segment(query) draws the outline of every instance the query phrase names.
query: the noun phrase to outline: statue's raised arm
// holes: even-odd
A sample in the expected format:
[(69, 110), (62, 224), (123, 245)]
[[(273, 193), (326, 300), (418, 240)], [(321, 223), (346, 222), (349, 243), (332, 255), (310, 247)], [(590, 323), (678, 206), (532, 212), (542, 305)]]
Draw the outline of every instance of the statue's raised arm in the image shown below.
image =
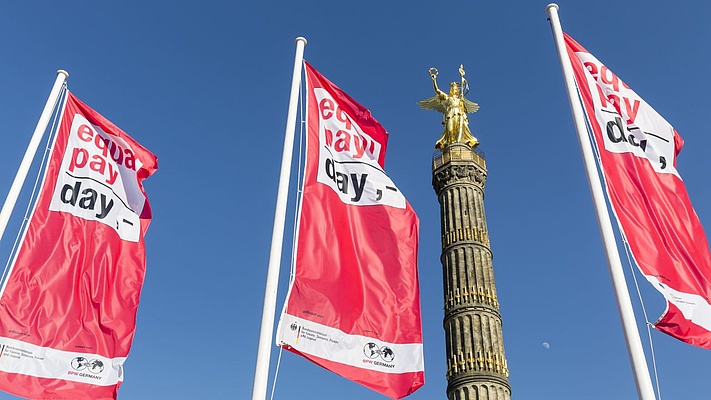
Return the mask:
[[(435, 110), (444, 114), (442, 123), (444, 127), (442, 135), (436, 144), (436, 148), (441, 149), (453, 143), (464, 143), (473, 148), (477, 146), (479, 142), (471, 133), (468, 127), (468, 119), (466, 114), (476, 112), (479, 108), (478, 104), (465, 99), (460, 89), (460, 82), (454, 82), (450, 83), (450, 90), (448, 95), (438, 88), (436, 80), (438, 73), (437, 68), (430, 68), (429, 72), (433, 83), (435, 95), (417, 103), (421, 108)], [(465, 83), (463, 66), (460, 66), (461, 81)]]
[(430, 68), (429, 73), (433, 83), (433, 87), (436, 94), (442, 98), (446, 98), (447, 94), (442, 91), (438, 87), (436, 79), (438, 75), (438, 70), (435, 68)]
[(429, 72), (432, 80), (435, 95), (427, 99), (418, 102), (418, 106), (425, 109), (435, 110), (442, 113), (446, 113), (446, 105), (445, 105), (448, 95), (439, 89), (436, 79), (438, 74), (437, 68), (430, 68)]

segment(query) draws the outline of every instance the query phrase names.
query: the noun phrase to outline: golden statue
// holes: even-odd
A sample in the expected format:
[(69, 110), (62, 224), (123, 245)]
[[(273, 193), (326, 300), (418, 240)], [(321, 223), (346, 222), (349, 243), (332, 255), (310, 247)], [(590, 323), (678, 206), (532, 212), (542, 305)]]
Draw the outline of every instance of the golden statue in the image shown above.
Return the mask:
[(424, 109), (436, 110), (444, 114), (442, 123), (444, 127), (442, 135), (435, 145), (436, 149), (443, 149), (448, 145), (454, 143), (464, 143), (474, 148), (479, 144), (478, 140), (474, 137), (469, 129), (467, 113), (475, 113), (479, 108), (478, 104), (468, 100), (464, 97), (468, 91), (468, 83), (464, 77), (465, 73), (463, 66), (461, 64), (459, 70), (461, 78), (461, 82), (454, 82), (450, 83), (450, 88), (449, 95), (439, 89), (436, 80), (438, 73), (437, 68), (430, 68), (429, 72), (433, 83), (434, 90), (436, 94), (432, 97), (418, 102), (419, 106)]

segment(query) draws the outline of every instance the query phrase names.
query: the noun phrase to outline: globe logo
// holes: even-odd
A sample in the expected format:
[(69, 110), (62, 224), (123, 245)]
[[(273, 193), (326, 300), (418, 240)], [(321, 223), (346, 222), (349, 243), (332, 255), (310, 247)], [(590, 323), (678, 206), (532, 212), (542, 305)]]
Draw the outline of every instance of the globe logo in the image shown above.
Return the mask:
[(104, 369), (104, 364), (101, 360), (95, 359), (89, 360), (84, 357), (79, 356), (73, 359), (70, 364), (73, 369), (77, 371), (81, 371), (86, 369), (89, 372), (93, 374), (97, 374), (101, 373)]
[(363, 351), (364, 355), (368, 358), (373, 359), (380, 357), (384, 361), (388, 362), (392, 362), (395, 358), (394, 353), (392, 349), (386, 346), (380, 347), (376, 344), (371, 341), (364, 346)]
[(85, 369), (88, 364), (88, 360), (86, 358), (82, 357), (75, 357), (71, 362), (71, 367), (75, 370), (79, 371)]

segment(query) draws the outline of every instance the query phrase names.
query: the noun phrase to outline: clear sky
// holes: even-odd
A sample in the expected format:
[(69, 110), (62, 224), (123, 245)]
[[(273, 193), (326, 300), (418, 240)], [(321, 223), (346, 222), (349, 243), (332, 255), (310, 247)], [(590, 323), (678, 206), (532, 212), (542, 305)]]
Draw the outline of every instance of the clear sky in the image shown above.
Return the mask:
[[(159, 158), (159, 171), (144, 184), (155, 215), (147, 236), (147, 269), (133, 346), (127, 361), (119, 399), (250, 399), (296, 36), (308, 38), (304, 57), (319, 71), (368, 108), (390, 133), (386, 170), (413, 206), (421, 221), (420, 270), (425, 346), (426, 384), (411, 399), (446, 398), (440, 251), (439, 205), (431, 185), (431, 157), (441, 129), (439, 113), (418, 109), (417, 101), (433, 95), (427, 69), (437, 66), (441, 83), (458, 79), (457, 66), (464, 64), (472, 88), (468, 98), (479, 103), (482, 109), (471, 118), (470, 128), (480, 140), (489, 168), (485, 199), (513, 398), (523, 400), (632, 399), (636, 393), (567, 99), (543, 1), (438, 2), (364, 0), (353, 2), (275, 0), (270, 2), (162, 1), (0, 2), (0, 195), (4, 198), (59, 68), (69, 71), (69, 90), (153, 151)], [(562, 28), (608, 66), (673, 125), (687, 142), (677, 164), (702, 223), (711, 230), (710, 132), (708, 121), (711, 54), (711, 3), (699, 1), (560, 0)], [(663, 399), (707, 399), (711, 354), (652, 331)], [(283, 354), (275, 399), (382, 399), (380, 395), (326, 371), (290, 353)], [(664, 311), (663, 298), (640, 280), (650, 322)], [(0, 247), (0, 254), (7, 254), (21, 217), (17, 212)], [(288, 281), (286, 262), (280, 278), (279, 307), (283, 301)], [(645, 347), (648, 341), (638, 300), (633, 297)]]

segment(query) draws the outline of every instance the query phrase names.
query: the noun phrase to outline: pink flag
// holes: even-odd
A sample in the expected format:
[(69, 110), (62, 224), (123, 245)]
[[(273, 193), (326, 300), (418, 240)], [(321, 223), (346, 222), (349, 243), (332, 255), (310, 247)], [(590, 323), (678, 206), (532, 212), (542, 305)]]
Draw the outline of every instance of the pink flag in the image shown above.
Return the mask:
[(71, 93), (67, 93), (66, 105), (38, 199), (0, 298), (0, 389), (22, 397), (48, 399), (68, 398), (115, 399), (123, 377), (123, 368), (134, 334), (136, 313), (145, 271), (144, 235), (152, 216), (141, 182), (157, 169), (156, 157), (106, 119), (74, 97)]
[(424, 384), (424, 367), (417, 267), (418, 219), (402, 194), (383, 171), (388, 132), (365, 109), (306, 63), (308, 130), (306, 165), (299, 219), (295, 274), (279, 325), (278, 344), (330, 370), (392, 398), (400, 398), (412, 393)]
[(667, 300), (667, 310), (655, 324), (655, 328), (690, 344), (711, 349), (711, 259), (706, 235), (692, 206), (682, 180), (676, 168), (676, 158), (683, 144), (683, 140), (672, 126), (604, 65), (566, 34), (565, 41), (585, 110), (596, 140), (609, 198), (621, 230), (629, 245), (633, 257), (642, 273)]

